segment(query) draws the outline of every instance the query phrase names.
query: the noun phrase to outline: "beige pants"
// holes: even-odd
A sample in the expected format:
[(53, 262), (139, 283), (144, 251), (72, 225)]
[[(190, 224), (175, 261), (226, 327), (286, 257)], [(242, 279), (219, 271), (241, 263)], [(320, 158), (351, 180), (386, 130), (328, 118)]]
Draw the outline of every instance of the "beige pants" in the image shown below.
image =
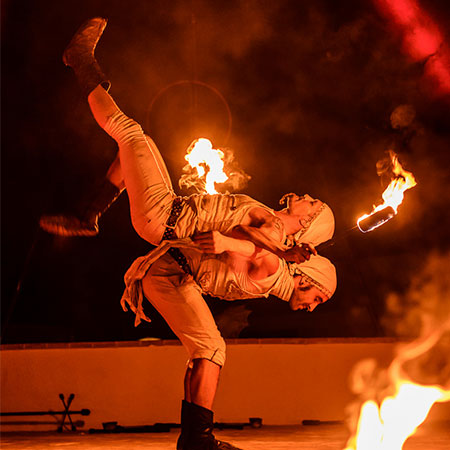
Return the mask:
[(165, 225), (170, 213), (173, 199), (175, 195), (168, 172), (162, 157), (156, 145), (149, 137), (145, 135), (140, 125), (121, 112), (117, 112), (107, 120), (104, 130), (118, 143), (121, 168), (129, 198), (131, 219), (136, 232), (144, 239), (155, 245), (159, 244), (165, 229)]
[[(108, 119), (104, 129), (118, 143), (121, 167), (130, 202), (130, 210), (132, 222), (136, 231), (142, 238), (155, 245), (159, 244), (165, 229), (165, 225), (170, 214), (174, 193), (168, 172), (161, 155), (155, 144), (143, 131), (140, 125), (119, 111)], [(201, 290), (191, 276), (185, 274), (171, 256), (165, 255), (153, 264), (142, 281), (145, 296), (160, 313), (185, 347), (191, 360), (199, 358), (207, 359), (221, 366), (225, 363), (225, 343), (216, 325), (208, 306), (202, 296)]]
[(202, 291), (190, 275), (186, 275), (174, 260), (168, 255), (164, 255), (153, 264), (142, 281), (145, 296), (164, 318), (172, 330), (180, 340), (186, 349), (191, 360), (201, 358), (209, 360), (221, 366), (225, 364), (225, 343), (217, 327), (211, 312), (202, 295)]

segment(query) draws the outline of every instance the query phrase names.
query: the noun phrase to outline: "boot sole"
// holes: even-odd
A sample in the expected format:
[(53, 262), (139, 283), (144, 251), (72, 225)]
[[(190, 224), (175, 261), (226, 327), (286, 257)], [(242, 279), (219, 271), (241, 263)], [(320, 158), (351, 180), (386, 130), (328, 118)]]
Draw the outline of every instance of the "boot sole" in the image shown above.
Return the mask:
[(93, 225), (91, 226), (74, 225), (70, 226), (68, 222), (54, 220), (63, 216), (55, 216), (50, 218), (48, 217), (42, 217), (39, 222), (40, 228), (48, 233), (61, 236), (72, 237), (90, 237), (97, 236), (99, 232), (98, 226)]

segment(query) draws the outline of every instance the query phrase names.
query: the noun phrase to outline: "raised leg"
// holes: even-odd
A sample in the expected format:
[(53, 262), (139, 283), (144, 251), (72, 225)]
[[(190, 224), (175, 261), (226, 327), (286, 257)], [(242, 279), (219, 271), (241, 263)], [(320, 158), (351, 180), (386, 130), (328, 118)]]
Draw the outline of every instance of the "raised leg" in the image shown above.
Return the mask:
[(109, 94), (99, 85), (89, 96), (89, 101), (94, 117), (106, 132), (115, 139), (119, 146), (119, 154), (121, 171), (130, 201), (130, 212), (133, 225), (136, 231), (142, 238), (155, 245), (159, 244), (162, 238), (175, 196), (167, 169), (156, 145), (143, 131), (139, 124), (125, 115), (119, 110)]
[[(167, 169), (156, 145), (143, 131), (139, 124), (124, 115), (108, 92), (110, 84), (101, 70), (94, 56), (95, 49), (106, 25), (106, 19), (95, 18), (86, 22), (76, 33), (63, 54), (63, 62), (73, 69), (83, 91), (87, 97), (92, 112), (96, 121), (119, 145), (119, 157), (110, 168), (104, 184), (114, 186), (120, 192), (126, 186), (130, 200), (130, 209), (133, 225), (140, 236), (153, 244), (159, 244), (165, 229), (165, 225), (170, 213), (172, 202), (175, 196)], [(41, 226), (48, 231), (60, 234), (72, 235), (68, 232), (63, 232), (67, 221), (63, 218), (63, 226), (41, 219)], [(97, 219), (101, 213), (111, 202), (102, 201), (102, 209), (93, 213), (93, 208), (89, 207), (89, 223), (93, 216), (94, 232), (90, 235), (98, 233)], [(81, 218), (76, 217), (78, 224), (84, 224), (87, 214), (83, 213)], [(116, 193), (110, 195), (112, 202), (116, 197)]]

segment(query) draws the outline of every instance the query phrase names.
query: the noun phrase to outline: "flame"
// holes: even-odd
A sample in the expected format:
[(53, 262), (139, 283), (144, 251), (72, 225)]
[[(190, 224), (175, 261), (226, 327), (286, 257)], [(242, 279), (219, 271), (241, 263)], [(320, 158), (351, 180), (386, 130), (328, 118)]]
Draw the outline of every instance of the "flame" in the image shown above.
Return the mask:
[(371, 400), (364, 403), (361, 410), (356, 437), (346, 450), (401, 450), (406, 439), (415, 433), (416, 429), (424, 422), (433, 404), (438, 401), (442, 402), (450, 400), (450, 391), (446, 391), (437, 386), (424, 386), (403, 380), (397, 382), (395, 394), (384, 399), (379, 408), (375, 401)]
[(191, 168), (195, 168), (198, 178), (202, 179), (204, 183), (203, 189), (209, 194), (216, 194), (215, 183), (224, 183), (228, 178), (224, 171), (224, 153), (220, 150), (212, 148), (212, 144), (207, 138), (198, 138), (189, 147), (185, 156), (185, 158)]
[(404, 170), (400, 163), (396, 154), (391, 149), (389, 153), (392, 171), (394, 176), (382, 195), (383, 203), (377, 206), (375, 206), (370, 214), (365, 214), (358, 218), (357, 222), (359, 222), (372, 214), (389, 206), (391, 206), (396, 213), (399, 206), (402, 202), (404, 198), (404, 192), (409, 189), (415, 186), (417, 183), (412, 173)]
[(450, 390), (437, 385), (423, 385), (414, 383), (403, 371), (404, 363), (421, 355), (428, 351), (438, 342), (444, 331), (449, 326), (450, 321), (425, 339), (411, 343), (392, 363), (388, 370), (389, 379), (394, 387), (394, 393), (385, 397), (379, 407), (375, 400), (367, 400), (361, 408), (356, 435), (350, 439), (345, 450), (401, 450), (405, 441), (410, 437), (425, 420), (431, 408), (435, 402), (445, 402), (450, 400)]

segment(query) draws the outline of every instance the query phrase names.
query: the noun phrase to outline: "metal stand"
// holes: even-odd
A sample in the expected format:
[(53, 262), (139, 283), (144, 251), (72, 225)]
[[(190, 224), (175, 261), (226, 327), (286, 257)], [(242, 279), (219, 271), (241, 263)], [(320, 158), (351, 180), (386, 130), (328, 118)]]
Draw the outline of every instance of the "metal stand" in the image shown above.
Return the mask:
[[(79, 421), (74, 423), (72, 420), (71, 415), (78, 414), (85, 416), (90, 415), (91, 410), (87, 409), (82, 409), (78, 411), (70, 411), (70, 406), (75, 396), (72, 392), (68, 398), (67, 402), (66, 404), (64, 394), (59, 394), (59, 398), (60, 398), (62, 402), (64, 407), (64, 411), (54, 411), (50, 410), (46, 411), (10, 412), (0, 413), (0, 416), (38, 416), (49, 415), (53, 416), (62, 415), (61, 420), (58, 420), (58, 424), (57, 431), (62, 433), (63, 429), (67, 430), (76, 431), (76, 426), (83, 426), (85, 422)], [(69, 421), (69, 425), (65, 423), (67, 417)]]

